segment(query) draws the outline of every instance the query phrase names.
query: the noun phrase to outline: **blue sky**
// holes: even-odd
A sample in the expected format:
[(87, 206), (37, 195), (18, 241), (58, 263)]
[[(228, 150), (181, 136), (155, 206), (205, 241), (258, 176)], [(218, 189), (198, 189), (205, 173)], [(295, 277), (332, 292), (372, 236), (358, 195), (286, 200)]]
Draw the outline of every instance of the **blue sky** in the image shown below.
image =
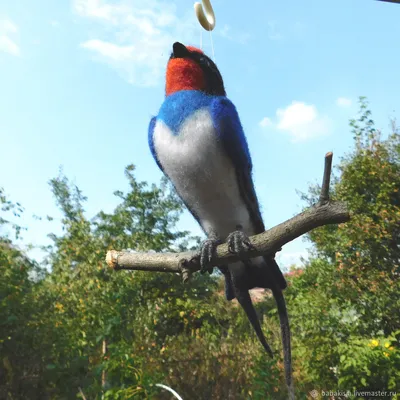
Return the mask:
[[(59, 215), (47, 182), (57, 174), (60, 164), (68, 177), (79, 186), (88, 197), (87, 214), (90, 218), (100, 210), (111, 211), (117, 203), (112, 191), (127, 188), (123, 172), (125, 165), (136, 163), (138, 179), (157, 183), (162, 175), (151, 156), (147, 143), (147, 128), (151, 116), (156, 114), (164, 98), (164, 74), (166, 61), (174, 41), (199, 46), (202, 29), (194, 16), (193, 1), (131, 0), (82, 0), (62, 1), (40, 0), (0, 0), (0, 184), (13, 199), (22, 203), (26, 209), (25, 225), (29, 228), (24, 240), (38, 244), (47, 244), (46, 234), (51, 231), (59, 232)], [(255, 1), (243, 3), (224, 0), (213, 0), (217, 24), (212, 34), (216, 61), (224, 78), (228, 95), (238, 108), (253, 157), (255, 182), (266, 224), (269, 228), (301, 211), (302, 204), (295, 189), (305, 191), (310, 182), (320, 182), (325, 152), (334, 151), (334, 164), (353, 144), (347, 120), (356, 114), (358, 95), (368, 95), (376, 124), (387, 131), (389, 118), (398, 112), (400, 85), (398, 77), (400, 25), (400, 5), (369, 0), (341, 0), (331, 1), (309, 0)], [(299, 239), (284, 247), (278, 258), (284, 266), (303, 255), (308, 244)], [(200, 230), (187, 212), (179, 226), (199, 235)], [(211, 54), (210, 34), (203, 30), (202, 39), (204, 52)], [(31, 214), (55, 216), (56, 220), (51, 223), (33, 220)]]

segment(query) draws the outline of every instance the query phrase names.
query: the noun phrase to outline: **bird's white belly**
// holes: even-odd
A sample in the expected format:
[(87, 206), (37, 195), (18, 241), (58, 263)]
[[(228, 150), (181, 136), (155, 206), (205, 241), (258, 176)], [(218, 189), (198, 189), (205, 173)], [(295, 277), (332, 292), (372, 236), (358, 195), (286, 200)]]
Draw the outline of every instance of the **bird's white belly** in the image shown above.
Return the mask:
[(188, 206), (199, 218), (203, 228), (208, 234), (215, 233), (222, 239), (235, 230), (238, 224), (242, 225), (244, 231), (249, 235), (253, 234), (249, 213), (245, 204), (240, 194), (234, 167), (218, 142), (217, 137), (210, 114), (205, 108), (197, 112), (181, 126), (178, 135), (174, 135), (166, 124), (162, 121), (157, 121), (154, 131), (154, 144), (158, 158), (166, 173), (172, 181), (178, 193)]

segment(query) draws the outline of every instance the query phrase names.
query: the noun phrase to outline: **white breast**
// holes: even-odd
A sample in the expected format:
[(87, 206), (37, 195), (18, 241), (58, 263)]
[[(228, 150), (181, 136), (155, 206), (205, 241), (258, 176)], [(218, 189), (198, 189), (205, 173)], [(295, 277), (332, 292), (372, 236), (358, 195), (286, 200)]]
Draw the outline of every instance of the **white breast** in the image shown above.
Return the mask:
[(174, 135), (163, 121), (157, 121), (154, 131), (154, 144), (159, 160), (167, 174), (174, 184), (179, 194), (185, 202), (198, 216), (204, 229), (208, 234), (215, 232), (221, 239), (225, 239), (228, 234), (236, 229), (236, 225), (241, 224), (248, 235), (253, 234), (249, 214), (245, 204), (241, 198), (234, 168), (218, 142), (214, 126), (209, 112), (204, 108), (194, 113), (181, 127), (178, 135)]

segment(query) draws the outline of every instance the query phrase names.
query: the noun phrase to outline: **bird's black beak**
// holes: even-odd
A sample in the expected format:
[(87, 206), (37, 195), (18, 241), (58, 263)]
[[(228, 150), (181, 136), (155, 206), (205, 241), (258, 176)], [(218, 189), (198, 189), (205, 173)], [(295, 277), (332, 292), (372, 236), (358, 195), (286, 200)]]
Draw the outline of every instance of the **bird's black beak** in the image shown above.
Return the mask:
[(176, 58), (184, 58), (188, 56), (190, 52), (189, 51), (183, 44), (179, 42), (175, 42), (173, 45), (173, 57)]

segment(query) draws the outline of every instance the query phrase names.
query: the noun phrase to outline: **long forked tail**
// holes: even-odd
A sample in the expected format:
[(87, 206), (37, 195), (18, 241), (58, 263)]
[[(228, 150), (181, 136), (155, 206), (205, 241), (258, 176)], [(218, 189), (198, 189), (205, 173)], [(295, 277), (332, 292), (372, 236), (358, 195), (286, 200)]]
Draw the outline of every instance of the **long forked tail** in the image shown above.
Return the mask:
[(284, 363), (286, 383), (288, 388), (289, 400), (294, 400), (295, 398), (293, 381), (292, 376), (292, 368), (291, 345), (291, 338), (289, 320), (287, 311), (286, 304), (282, 291), (279, 287), (275, 286), (275, 287), (272, 291), (276, 302), (280, 321), (282, 341), (284, 357)]
[(258, 317), (251, 299), (249, 292), (246, 290), (238, 290), (236, 287), (235, 294), (237, 299), (239, 303), (242, 307), (245, 312), (257, 335), (257, 336), (264, 348), (271, 357), (273, 357), (273, 353), (263, 334)]

